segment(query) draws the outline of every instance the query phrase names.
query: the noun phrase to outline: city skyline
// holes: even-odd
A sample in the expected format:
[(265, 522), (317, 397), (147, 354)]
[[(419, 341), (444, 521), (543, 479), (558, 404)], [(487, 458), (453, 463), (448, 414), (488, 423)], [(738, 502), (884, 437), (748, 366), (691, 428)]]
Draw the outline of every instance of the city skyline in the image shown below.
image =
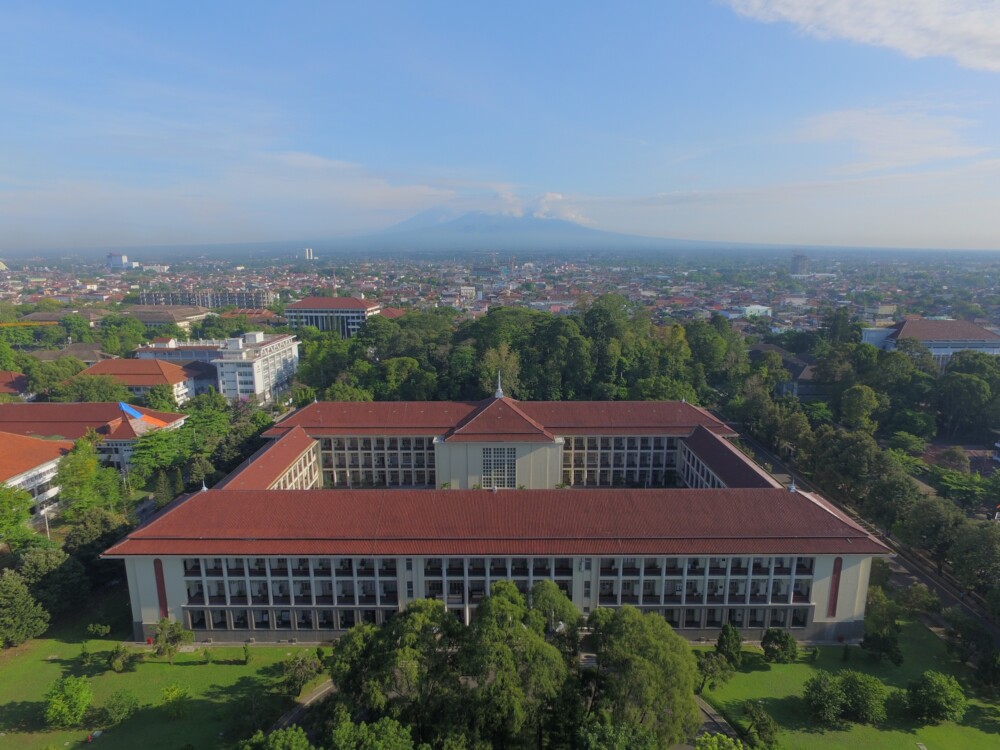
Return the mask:
[(298, 238), (334, 238), (379, 231), (430, 209), (454, 216), (476, 211), (572, 220), (594, 229), (656, 237), (747, 243), (1000, 249), (1000, 126), (1000, 10), (973, 0), (837, 0), (810, 7), (788, 0), (722, 0), (670, 4), (459, 7), (443, 4), (275, 8), (259, 3), (202, 6), (180, 3), (159, 10), (114, 3), (84, 10), (10, 3), (0, 14), (0, 90), (4, 91), (0, 155), (0, 252), (102, 246), (262, 242)]

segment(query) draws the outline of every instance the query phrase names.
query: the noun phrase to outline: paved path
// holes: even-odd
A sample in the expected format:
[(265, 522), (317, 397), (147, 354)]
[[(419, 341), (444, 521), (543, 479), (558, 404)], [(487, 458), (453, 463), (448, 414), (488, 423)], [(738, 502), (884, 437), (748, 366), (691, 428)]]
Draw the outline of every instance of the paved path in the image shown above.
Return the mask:
[(296, 699), (297, 705), (284, 714), (275, 722), (270, 731), (273, 731), (285, 728), (297, 722), (308, 707), (314, 703), (324, 698), (334, 690), (334, 686), (332, 680), (328, 679), (317, 686), (307, 694)]

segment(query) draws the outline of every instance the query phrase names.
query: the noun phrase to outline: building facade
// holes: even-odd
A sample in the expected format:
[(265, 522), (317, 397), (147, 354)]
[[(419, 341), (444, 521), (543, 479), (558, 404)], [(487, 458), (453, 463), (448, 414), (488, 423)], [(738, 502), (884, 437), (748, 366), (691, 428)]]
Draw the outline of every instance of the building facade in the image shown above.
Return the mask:
[(724, 622), (742, 628), (746, 638), (758, 638), (767, 627), (789, 627), (799, 638), (828, 641), (861, 637), (870, 558), (890, 551), (819, 496), (784, 488), (725, 439), (734, 433), (708, 413), (687, 404), (663, 402), (518, 402), (498, 395), (479, 403), (329, 403), (308, 405), (266, 433), (274, 439), (215, 489), (188, 497), (105, 553), (126, 561), (136, 638), (146, 637), (161, 617), (172, 617), (211, 640), (325, 640), (358, 622), (382, 623), (416, 598), (436, 598), (465, 623), (496, 580), (512, 581), (525, 593), (539, 580), (553, 580), (585, 615), (597, 607), (631, 604), (660, 615), (689, 638), (716, 637)]
[[(481, 402), (380, 402), (370, 403), (322, 402), (305, 407), (266, 433), (274, 438), (297, 426), (319, 442), (323, 485), (328, 488), (415, 487), (462, 489), (548, 489), (560, 487), (656, 487), (703, 486), (695, 474), (686, 479), (680, 472), (682, 446), (708, 441), (701, 431), (732, 437), (735, 433), (704, 410), (682, 402), (522, 402), (499, 395)], [(763, 471), (756, 470), (724, 439), (701, 452), (716, 464), (731, 455), (730, 465), (745, 468), (740, 486), (780, 486)], [(689, 463), (697, 459), (693, 449), (686, 452)]]
[(145, 290), (140, 292), (139, 301), (141, 305), (176, 305), (199, 306), (207, 308), (218, 308), (232, 306), (239, 308), (261, 309), (269, 307), (278, 300), (278, 295), (269, 289), (242, 289), (230, 290), (163, 291)]
[(313, 326), (322, 331), (337, 331), (342, 338), (352, 338), (369, 318), (380, 313), (381, 307), (379, 303), (372, 300), (343, 297), (310, 297), (290, 304), (285, 309), (285, 315), (291, 327)]
[(126, 561), (136, 638), (148, 637), (161, 617), (173, 617), (210, 640), (325, 640), (358, 622), (382, 623), (417, 598), (439, 599), (459, 620), (466, 623), (495, 580), (511, 581), (524, 593), (540, 580), (553, 580), (585, 615), (599, 607), (631, 604), (660, 615), (687, 637), (714, 637), (727, 621), (742, 629), (746, 638), (759, 639), (767, 627), (791, 628), (799, 638), (829, 641), (860, 638), (863, 631), (864, 601), (871, 558), (889, 551), (814, 495), (781, 489), (661, 490), (367, 491), (226, 490), (198, 492), (105, 553)]

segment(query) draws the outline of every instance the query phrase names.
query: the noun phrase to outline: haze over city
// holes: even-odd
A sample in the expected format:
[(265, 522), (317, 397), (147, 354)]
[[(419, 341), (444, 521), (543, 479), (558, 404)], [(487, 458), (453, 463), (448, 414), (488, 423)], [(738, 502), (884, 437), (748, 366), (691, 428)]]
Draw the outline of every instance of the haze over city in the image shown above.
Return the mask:
[(777, 0), (615, 4), (575, 3), (300, 5), (290, 8), (261, 3), (65, 6), (7, 2), (0, 14), (0, 253), (147, 245), (229, 243), (348, 237), (378, 232), (428, 210), (443, 220), (473, 212), (571, 220), (592, 229), (652, 237), (767, 244), (983, 249), (1000, 247), (1000, 7), (975, 0), (836, 0), (819, 4)]

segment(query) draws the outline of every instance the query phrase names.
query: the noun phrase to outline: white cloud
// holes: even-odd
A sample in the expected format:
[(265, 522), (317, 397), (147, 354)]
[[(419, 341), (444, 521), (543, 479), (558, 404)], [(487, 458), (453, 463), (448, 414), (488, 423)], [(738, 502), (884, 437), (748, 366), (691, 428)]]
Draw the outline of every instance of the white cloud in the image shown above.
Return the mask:
[(356, 165), (306, 153), (255, 153), (207, 177), (137, 186), (128, 181), (52, 179), (25, 180), (0, 186), (0, 235), (10, 248), (78, 247), (82, 246), (237, 242), (329, 237), (369, 231), (454, 199), (455, 191), (418, 181), (390, 180)]
[(741, 15), (767, 22), (789, 22), (804, 32), (822, 38), (840, 38), (871, 45), (887, 47), (913, 58), (934, 57), (950, 57), (964, 67), (1000, 72), (1000, 1), (987, 0), (723, 0)]
[(592, 223), (584, 215), (581, 210), (562, 194), (555, 192), (547, 192), (537, 197), (530, 202), (528, 211), (534, 218), (549, 218), (565, 220), (585, 224)]
[(1000, 183), (1000, 159), (974, 161), (943, 169), (861, 176), (847, 179), (817, 180), (695, 192), (683, 191), (636, 198), (597, 197), (579, 201), (602, 229), (652, 236), (740, 243), (773, 243), (791, 245), (874, 246), (886, 247), (1000, 249), (1000, 214), (997, 210), (996, 185)]
[(862, 160), (845, 166), (846, 172), (864, 172), (904, 168), (944, 160), (970, 157), (986, 153), (989, 149), (964, 143), (959, 131), (975, 123), (954, 116), (935, 114), (908, 106), (889, 107), (832, 111), (807, 119), (794, 136), (798, 141), (820, 143), (849, 143), (859, 152)]

